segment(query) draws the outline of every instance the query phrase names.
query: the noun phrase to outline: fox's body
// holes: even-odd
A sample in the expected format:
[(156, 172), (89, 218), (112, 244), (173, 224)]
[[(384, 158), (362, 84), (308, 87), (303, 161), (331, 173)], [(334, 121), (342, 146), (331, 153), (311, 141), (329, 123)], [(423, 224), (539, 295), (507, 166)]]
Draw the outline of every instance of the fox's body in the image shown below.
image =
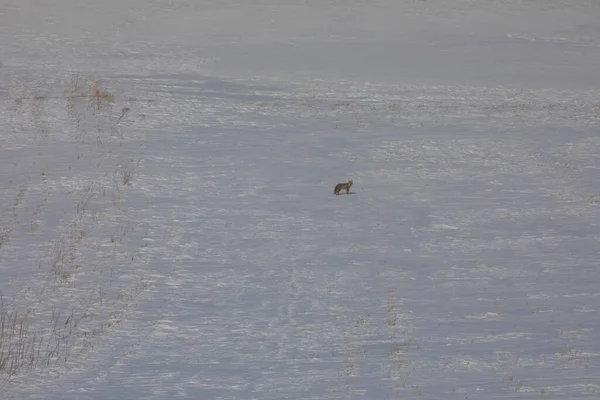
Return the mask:
[(346, 183), (339, 183), (335, 186), (334, 191), (334, 195), (339, 195), (340, 191), (344, 189), (346, 190), (346, 194), (349, 195), (350, 193), (350, 189), (354, 181), (350, 180)]

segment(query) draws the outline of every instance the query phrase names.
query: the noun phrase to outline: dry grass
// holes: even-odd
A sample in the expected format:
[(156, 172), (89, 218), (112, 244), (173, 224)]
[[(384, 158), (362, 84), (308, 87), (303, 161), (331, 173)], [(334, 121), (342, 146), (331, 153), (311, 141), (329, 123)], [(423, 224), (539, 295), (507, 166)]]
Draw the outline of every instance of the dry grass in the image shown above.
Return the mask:
[(102, 88), (102, 84), (100, 80), (96, 80), (94, 83), (94, 89), (91, 97), (95, 100), (97, 110), (100, 110), (101, 106), (106, 102), (110, 103), (114, 103), (114, 96), (110, 93)]
[(128, 165), (124, 165), (120, 167), (120, 172), (122, 179), (123, 185), (130, 185), (131, 183), (131, 172), (132, 171), (128, 170)]
[[(132, 165), (122, 161), (112, 176), (109, 168), (105, 177), (84, 183), (73, 202), (72, 209), (57, 228), (57, 236), (42, 240), (49, 251), (32, 262), (39, 263), (39, 280), (20, 288), (17, 277), (10, 281), (16, 291), (8, 296), (0, 291), (0, 385), (28, 371), (52, 365), (63, 366), (75, 355), (94, 347), (100, 335), (122, 322), (136, 297), (147, 287), (140, 276), (125, 285), (116, 282), (122, 273), (131, 276), (131, 271), (119, 271), (122, 260), (134, 260), (135, 251), (131, 254), (120, 246), (127, 231), (131, 228), (128, 221), (108, 219), (111, 213), (103, 214), (98, 210), (120, 212), (121, 187), (132, 185)], [(72, 74), (63, 91), (50, 102), (49, 90), (41, 84), (20, 86), (14, 90), (9, 90), (7, 106), (18, 132), (35, 133), (42, 139), (52, 140), (48, 124), (56, 118), (48, 118), (57, 102), (66, 104), (68, 115), (64, 124), (72, 128), (77, 140), (87, 140), (87, 134), (95, 130), (99, 138), (109, 143), (98, 151), (115, 151), (114, 139), (105, 135), (107, 125), (112, 126), (126, 116), (130, 107), (120, 108), (120, 116), (111, 114), (115, 98), (100, 79), (88, 79), (79, 74)], [(0, 216), (4, 222), (0, 228), (0, 257), (13, 242), (13, 236), (19, 229), (21, 224), (29, 224), (28, 234), (35, 235), (38, 231), (36, 225), (43, 220), (42, 210), (47, 207), (46, 200), (52, 194), (46, 189), (51, 181), (46, 171), (41, 171), (42, 199), (30, 198), (36, 191), (27, 191), (29, 184), (17, 185), (15, 196)], [(95, 250), (103, 254), (98, 236), (109, 233), (114, 247), (110, 255), (100, 260), (90, 255)], [(33, 203), (38, 205), (32, 217), (24, 209)], [(104, 197), (113, 197), (112, 207)], [(112, 231), (104, 232), (107, 227)]]
[(44, 328), (32, 328), (32, 309), (25, 310), (12, 307), (0, 296), (0, 378), (10, 380), (19, 374), (33, 369), (40, 366), (47, 366), (61, 362), (67, 362), (70, 358), (74, 343), (89, 335), (87, 331), (78, 329), (78, 324), (85, 319), (85, 315), (77, 317), (74, 310), (65, 315), (53, 309), (49, 320)]
[(102, 80), (98, 79), (87, 79), (76, 73), (72, 75), (68, 87), (64, 92), (67, 99), (67, 108), (68, 114), (75, 118), (76, 114), (76, 107), (78, 102), (83, 99), (87, 99), (89, 102), (88, 104), (91, 110), (99, 111), (111, 105), (115, 102), (115, 96), (104, 88)]

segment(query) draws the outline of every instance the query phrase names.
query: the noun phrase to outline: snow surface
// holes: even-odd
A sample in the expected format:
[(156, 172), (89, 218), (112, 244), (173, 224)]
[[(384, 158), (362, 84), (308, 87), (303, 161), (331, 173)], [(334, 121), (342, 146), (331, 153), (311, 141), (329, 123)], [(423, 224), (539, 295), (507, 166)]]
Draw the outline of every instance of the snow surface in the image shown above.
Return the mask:
[[(240, 1), (211, 0), (50, 1), (10, 0), (0, 4), (0, 316), (4, 315), (0, 348), (1, 397), (5, 399), (400, 399), (596, 398), (600, 393), (600, 217), (600, 133), (600, 2), (593, 0), (370, 0)], [(331, 194), (336, 183), (354, 179), (351, 196)]]

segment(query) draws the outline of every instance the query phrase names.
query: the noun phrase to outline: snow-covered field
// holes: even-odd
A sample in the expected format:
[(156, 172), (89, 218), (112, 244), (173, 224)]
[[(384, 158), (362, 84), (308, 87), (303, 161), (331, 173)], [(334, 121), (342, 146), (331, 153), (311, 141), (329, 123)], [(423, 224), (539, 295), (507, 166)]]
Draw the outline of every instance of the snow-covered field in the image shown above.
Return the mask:
[[(232, 1), (200, 0), (56, 1), (8, 0), (0, 6), (0, 399), (402, 399), (586, 399), (600, 396), (600, 84), (600, 2), (593, 0), (378, 0)], [(334, 185), (353, 178), (352, 195), (333, 196)]]

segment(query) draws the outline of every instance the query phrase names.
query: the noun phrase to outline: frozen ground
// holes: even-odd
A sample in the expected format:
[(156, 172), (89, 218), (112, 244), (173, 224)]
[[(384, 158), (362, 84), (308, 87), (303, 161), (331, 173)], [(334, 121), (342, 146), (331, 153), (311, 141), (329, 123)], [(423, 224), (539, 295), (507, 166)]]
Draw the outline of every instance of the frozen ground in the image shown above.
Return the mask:
[[(238, 2), (230, 1), (57, 1), (43, 3), (20, 0), (0, 4), (0, 349), (1, 399), (189, 398), (194, 399), (489, 399), (524, 398), (595, 399), (600, 393), (599, 153), (600, 149), (600, 3), (593, 0), (466, 1), (327, 0)], [(353, 178), (352, 196), (332, 196), (334, 184)]]

